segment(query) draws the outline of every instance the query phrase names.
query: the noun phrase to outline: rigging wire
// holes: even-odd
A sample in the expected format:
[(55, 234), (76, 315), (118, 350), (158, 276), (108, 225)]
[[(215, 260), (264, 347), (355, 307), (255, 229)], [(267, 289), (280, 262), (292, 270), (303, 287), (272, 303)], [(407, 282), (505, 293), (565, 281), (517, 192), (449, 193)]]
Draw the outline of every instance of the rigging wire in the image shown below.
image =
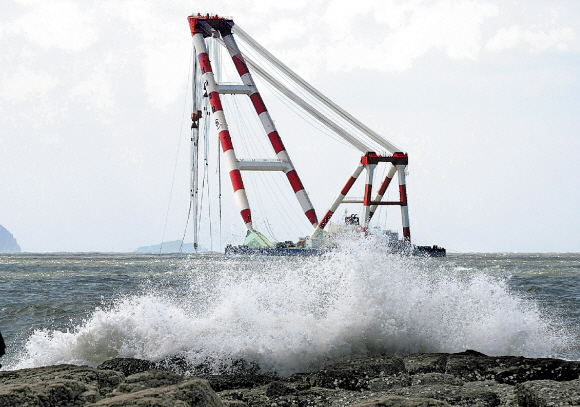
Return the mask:
[(306, 81), (300, 77), (268, 51), (253, 39), (237, 25), (232, 30), (250, 47), (254, 49), (258, 54), (264, 58), (284, 75), (308, 92), (323, 105), (349, 124), (353, 128), (358, 130), (367, 143), (371, 141), (391, 152), (400, 151), (400, 149), (389, 142), (337, 105), (313, 87)]
[[(298, 212), (296, 205), (291, 204), (288, 198), (288, 194), (280, 188), (280, 182), (269, 182), (268, 174), (264, 174), (260, 171), (256, 176), (256, 182), (260, 182), (264, 188), (262, 190), (272, 191), (277, 188), (279, 194), (270, 194), (269, 197), (274, 201), (276, 210), (287, 227), (287, 229), (298, 235), (302, 233), (300, 230), (296, 230), (293, 223), (288, 223), (288, 210), (282, 211), (281, 208), (290, 208), (297, 215), (296, 219), (303, 219), (303, 213)], [(245, 115), (235, 115), (236, 120), (240, 123), (239, 127), (246, 137), (249, 133), (248, 130), (249, 124)], [(263, 143), (248, 143), (255, 151), (256, 145), (260, 147), (262, 157), (269, 155), (265, 150), (268, 149)], [(269, 232), (275, 240), (277, 240), (272, 230), (265, 210), (261, 204), (261, 200), (258, 200), (264, 214), (266, 225), (270, 230)], [(237, 113), (242, 110), (238, 104), (238, 99), (233, 98), (233, 102), (237, 108), (232, 110)], [(251, 108), (249, 99), (244, 98), (246, 105)], [(257, 191), (261, 190), (253, 183), (253, 188)], [(263, 129), (260, 128), (259, 133), (263, 133)], [(249, 178), (254, 182), (253, 177)], [(254, 139), (247, 137), (252, 141)], [(280, 198), (284, 198), (283, 202)], [(272, 154), (271, 150), (269, 154)]]
[[(181, 141), (183, 130), (183, 126), (184, 118), (187, 104), (188, 94), (187, 90), (184, 99), (183, 109), (179, 135), (178, 142), (178, 146), (176, 154), (175, 162), (168, 204), (163, 232), (159, 252), (159, 256), (162, 252), (163, 243), (165, 236), (168, 219), (172, 196), (179, 154), (181, 145)], [(190, 58), (188, 66), (191, 66), (192, 62), (193, 54), (193, 46), (190, 55)], [(190, 76), (190, 72), (188, 67), (187, 84), (189, 84)], [(193, 39), (191, 44), (193, 45)], [(188, 87), (186, 84), (186, 88)]]

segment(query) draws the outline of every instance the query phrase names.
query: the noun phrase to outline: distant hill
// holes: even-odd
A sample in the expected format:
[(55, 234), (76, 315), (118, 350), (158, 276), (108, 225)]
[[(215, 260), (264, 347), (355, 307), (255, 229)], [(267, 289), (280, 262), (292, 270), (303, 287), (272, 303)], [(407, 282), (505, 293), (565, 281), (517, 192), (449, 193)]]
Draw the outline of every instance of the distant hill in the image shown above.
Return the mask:
[(0, 224), (0, 253), (17, 253), (21, 252), (21, 249), (17, 243), (17, 242), (13, 235), (6, 229)]
[[(178, 253), (181, 245), (180, 239), (175, 241), (164, 242), (161, 244), (140, 247), (134, 250), (135, 253), (159, 253), (161, 248), (161, 253)], [(182, 249), (182, 253), (194, 253), (194, 248), (193, 243), (184, 243)], [(209, 250), (206, 247), (198, 246), (198, 252), (205, 252)]]

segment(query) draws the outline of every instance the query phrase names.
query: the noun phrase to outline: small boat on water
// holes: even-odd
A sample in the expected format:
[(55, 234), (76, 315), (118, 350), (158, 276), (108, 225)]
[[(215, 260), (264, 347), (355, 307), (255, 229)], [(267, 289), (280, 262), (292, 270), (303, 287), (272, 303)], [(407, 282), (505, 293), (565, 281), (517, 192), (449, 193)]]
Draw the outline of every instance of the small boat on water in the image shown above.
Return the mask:
[[(231, 180), (235, 201), (247, 231), (244, 243), (238, 246), (227, 245), (225, 252), (229, 254), (293, 255), (302, 256), (320, 254), (326, 247), (324, 243), (338, 226), (329, 223), (341, 204), (362, 204), (361, 218), (357, 214), (346, 217), (342, 227), (357, 230), (362, 234), (372, 233), (370, 222), (378, 208), (382, 206), (400, 206), (401, 215), (402, 239), (393, 239), (393, 233), (384, 235), (393, 252), (440, 257), (446, 256), (445, 249), (435, 246), (414, 246), (411, 241), (406, 185), (407, 154), (372, 130), (323, 95), (244, 32), (231, 18), (199, 14), (188, 17), (194, 45), (192, 131), (192, 145), (191, 208), (194, 221), (194, 246), (197, 247), (198, 231), (199, 174), (200, 162), (199, 157), (200, 131), (207, 135), (209, 126), (215, 126), (220, 142), (222, 160)], [(359, 151), (362, 155), (352, 174), (330, 205), (323, 218), (319, 220), (308, 194), (254, 81), (253, 74), (257, 75), (281, 95), (346, 143)], [(278, 171), (284, 173), (304, 214), (312, 226), (312, 233), (296, 241), (272, 242), (255, 228), (242, 174), (247, 171), (262, 172)], [(238, 159), (234, 146), (225, 112), (226, 104), (221, 102), (226, 94), (249, 99), (263, 129), (263, 137), (267, 138), (276, 158)], [(222, 59), (218, 54), (210, 55), (217, 45), (226, 49), (239, 76), (239, 83), (227, 83), (219, 81)], [(365, 174), (364, 196), (360, 198), (346, 197), (364, 170)], [(390, 201), (382, 200), (395, 176), (399, 183), (398, 200)], [(386, 176), (380, 180), (378, 189), (374, 188), (374, 176), (378, 166), (385, 166)], [(238, 38), (244, 43), (244, 52), (238, 47)], [(243, 139), (235, 142), (243, 144)]]

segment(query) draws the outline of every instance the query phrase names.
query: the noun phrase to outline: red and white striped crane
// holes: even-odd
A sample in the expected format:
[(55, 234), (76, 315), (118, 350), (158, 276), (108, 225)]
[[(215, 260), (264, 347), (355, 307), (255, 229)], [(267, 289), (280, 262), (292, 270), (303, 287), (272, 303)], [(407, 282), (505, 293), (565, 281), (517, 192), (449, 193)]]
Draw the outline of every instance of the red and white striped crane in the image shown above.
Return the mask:
[[(405, 172), (408, 162), (408, 156), (327, 98), (256, 42), (229, 18), (197, 14), (188, 18), (194, 43), (195, 53), (201, 72), (204, 85), (220, 140), (226, 167), (230, 176), (238, 208), (248, 230), (254, 231), (249, 203), (246, 195), (241, 171), (284, 171), (304, 213), (314, 228), (311, 239), (319, 236), (341, 203), (363, 203), (363, 218), (362, 231), (368, 230), (370, 220), (379, 205), (397, 205), (401, 207), (403, 234), (405, 241), (411, 241), (407, 202)], [(314, 208), (255, 84), (251, 72), (258, 75), (291, 101), (331, 131), (363, 154), (355, 170), (322, 219), (318, 222)], [(237, 160), (221, 101), (220, 94), (241, 94), (249, 97), (273, 149), (277, 156), (277, 160)], [(234, 85), (216, 83), (206, 44), (208, 36), (219, 41), (229, 52), (242, 83)], [(372, 195), (373, 174), (377, 165), (382, 162), (390, 163), (390, 168), (374, 199)], [(346, 199), (347, 194), (364, 169), (367, 172), (364, 199)], [(381, 201), (396, 172), (398, 174), (399, 188), (399, 201)], [(241, 52), (234, 38), (234, 34), (242, 40), (245, 45), (276, 71), (276, 76), (251, 56)], [(288, 87), (288, 82), (310, 97), (306, 100)], [(200, 115), (194, 114), (192, 118), (197, 121)]]

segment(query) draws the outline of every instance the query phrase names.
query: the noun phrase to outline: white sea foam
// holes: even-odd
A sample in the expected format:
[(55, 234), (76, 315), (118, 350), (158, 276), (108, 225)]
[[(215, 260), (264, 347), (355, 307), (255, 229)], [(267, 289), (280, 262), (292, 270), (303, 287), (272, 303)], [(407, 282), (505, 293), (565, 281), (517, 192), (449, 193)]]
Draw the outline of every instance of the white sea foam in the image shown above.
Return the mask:
[(456, 352), (471, 348), (490, 355), (550, 356), (568, 340), (564, 334), (556, 334), (550, 327), (553, 323), (534, 303), (510, 292), (506, 282), (483, 273), (459, 275), (449, 260), (411, 258), (388, 254), (385, 248), (371, 240), (342, 243), (339, 249), (320, 258), (302, 259), (220, 260), (219, 264), (192, 262), (191, 267), (174, 275), (173, 285), (161, 288), (152, 284), (139, 293), (120, 298), (94, 311), (88, 318), (68, 332), (49, 330), (36, 331), (29, 337), (22, 352), (10, 369), (65, 363), (95, 365), (111, 357), (131, 357), (155, 360), (177, 354), (183, 355), (194, 364), (210, 359), (225, 364), (239, 358), (258, 363), (264, 371), (275, 371), (283, 375), (309, 370), (353, 356), (383, 353), (398, 355), (416, 352)]

